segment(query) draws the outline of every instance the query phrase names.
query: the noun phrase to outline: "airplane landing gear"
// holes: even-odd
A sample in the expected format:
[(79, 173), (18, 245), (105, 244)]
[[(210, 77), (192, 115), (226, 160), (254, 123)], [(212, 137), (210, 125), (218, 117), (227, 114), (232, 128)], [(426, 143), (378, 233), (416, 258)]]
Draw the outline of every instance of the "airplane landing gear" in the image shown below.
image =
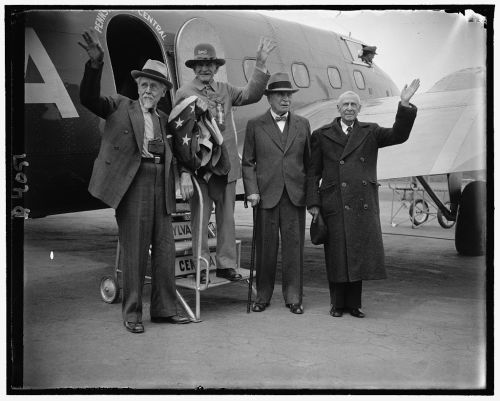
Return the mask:
[(486, 182), (482, 181), (475, 181), (468, 184), (463, 190), (458, 211), (455, 236), (455, 246), (458, 253), (467, 256), (477, 256), (484, 255), (486, 250)]
[[(437, 218), (438, 222), (442, 228), (449, 229), (453, 227), (455, 225), (456, 221), (452, 220), (448, 220), (441, 210), (439, 209), (438, 208), (437, 214)], [(451, 205), (450, 202), (446, 202), (445, 205), (447, 209), (451, 209)]]

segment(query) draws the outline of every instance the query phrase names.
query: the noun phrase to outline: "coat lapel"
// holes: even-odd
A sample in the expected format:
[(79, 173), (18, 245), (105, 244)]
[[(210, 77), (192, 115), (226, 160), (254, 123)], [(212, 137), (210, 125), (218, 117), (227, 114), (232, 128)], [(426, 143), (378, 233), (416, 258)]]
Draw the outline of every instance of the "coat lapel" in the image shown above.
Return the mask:
[(284, 150), (283, 147), (281, 137), (281, 133), (275, 122), (274, 122), (270, 111), (266, 112), (261, 120), (262, 128), (282, 151)]
[(144, 119), (143, 114), (138, 101), (135, 101), (130, 105), (129, 110), (129, 115), (132, 125), (137, 144), (140, 151), (142, 151), (143, 144), (144, 138)]
[(344, 149), (342, 156), (344, 158), (354, 151), (358, 147), (364, 142), (368, 134), (368, 130), (363, 130), (364, 124), (360, 123), (356, 120), (353, 126), (353, 129), (349, 137), (347, 144)]
[(293, 114), (289, 113), (288, 124), (288, 132), (286, 144), (284, 152), (288, 150), (295, 139), (298, 133), (297, 119), (296, 118)]
[(343, 147), (345, 147), (348, 141), (348, 140), (345, 134), (340, 127), (338, 118), (324, 128), (330, 128), (328, 129), (321, 130), (325, 137), (326, 137), (341, 145)]

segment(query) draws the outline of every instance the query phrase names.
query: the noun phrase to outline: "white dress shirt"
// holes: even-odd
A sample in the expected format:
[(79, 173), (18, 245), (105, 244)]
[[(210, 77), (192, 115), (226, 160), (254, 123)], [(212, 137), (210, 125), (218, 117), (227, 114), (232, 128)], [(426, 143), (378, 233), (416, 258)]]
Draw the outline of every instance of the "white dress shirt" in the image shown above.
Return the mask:
[(342, 129), (345, 134), (348, 135), (347, 128), (349, 127), (353, 127), (353, 123), (352, 125), (348, 125), (346, 124), (341, 120), (340, 119)]
[[(286, 120), (281, 120), (283, 121), (276, 121), (277, 124), (281, 132), (283, 132), (286, 122)], [(282, 117), (277, 114), (271, 109), (270, 110), (271, 114), (274, 120), (277, 117)], [(288, 112), (283, 115), (286, 118), (288, 118)]]

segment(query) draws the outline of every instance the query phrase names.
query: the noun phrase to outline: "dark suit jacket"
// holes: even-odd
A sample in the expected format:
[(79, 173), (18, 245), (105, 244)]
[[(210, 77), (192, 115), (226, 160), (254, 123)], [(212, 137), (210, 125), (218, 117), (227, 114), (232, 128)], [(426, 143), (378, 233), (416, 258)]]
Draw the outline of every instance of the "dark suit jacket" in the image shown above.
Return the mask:
[(265, 114), (248, 121), (243, 152), (242, 165), (245, 194), (259, 194), (261, 198), (259, 208), (272, 208), (278, 203), (285, 187), (293, 204), (297, 206), (305, 206), (306, 194), (306, 172), (310, 156), (310, 125), (307, 119), (290, 113), (287, 123), (288, 129), (286, 144), (282, 144), (282, 134), (268, 109)]
[[(141, 154), (144, 132), (144, 118), (139, 102), (120, 95), (106, 97), (100, 95), (100, 83), (102, 72), (102, 64), (100, 69), (92, 69), (88, 61), (80, 88), (80, 97), (81, 103), (96, 115), (106, 120), (101, 142), (99, 153), (95, 161), (88, 191), (95, 197), (101, 200), (108, 205), (116, 209), (134, 178), (141, 163)], [(175, 212), (175, 184), (173, 170), (173, 157), (171, 149), (171, 138), (167, 138), (166, 127), (168, 116), (164, 113), (158, 110), (163, 139), (168, 146), (165, 146), (165, 180), (167, 213)]]

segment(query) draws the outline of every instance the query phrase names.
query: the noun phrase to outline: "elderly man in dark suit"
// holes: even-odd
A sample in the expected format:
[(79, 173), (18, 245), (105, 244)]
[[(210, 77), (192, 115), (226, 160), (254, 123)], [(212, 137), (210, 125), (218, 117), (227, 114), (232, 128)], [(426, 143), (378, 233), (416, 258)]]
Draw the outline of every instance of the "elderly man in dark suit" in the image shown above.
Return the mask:
[(335, 317), (341, 317), (345, 309), (354, 317), (362, 318), (366, 315), (360, 310), (361, 306), (362, 280), (382, 279), (386, 277), (384, 262), (384, 253), (379, 215), (377, 172), (377, 157), (379, 148), (403, 143), (407, 140), (416, 117), (417, 108), (408, 102), (420, 86), (418, 78), (402, 90), (401, 97), (393, 128), (383, 128), (374, 123), (364, 123), (357, 120), (361, 105), (359, 96), (353, 92), (346, 92), (340, 95), (337, 105), (340, 116), (328, 124), (313, 132), (311, 140), (311, 162), (308, 172), (307, 206), (314, 219), (321, 213), (328, 227), (328, 237), (324, 245), (327, 274), (330, 289), (331, 307), (330, 314)]
[(189, 323), (189, 319), (176, 315), (175, 250), (170, 213), (175, 212), (175, 189), (171, 145), (166, 130), (167, 115), (157, 108), (158, 102), (172, 86), (168, 79), (166, 64), (155, 60), (148, 60), (141, 71), (135, 70), (130, 73), (137, 82), (139, 99), (135, 100), (119, 95), (101, 97), (100, 88), (104, 52), (94, 31), (86, 31), (82, 34), (86, 44), (79, 43), (88, 53), (90, 60), (86, 63), (84, 76), (80, 88), (81, 103), (96, 115), (106, 120), (98, 156), (95, 162), (89, 187), (91, 194), (116, 210), (120, 246), (123, 290), (122, 317), (127, 330), (133, 333), (141, 333), (145, 330), (142, 321), (142, 290), (150, 245), (152, 245), (151, 274), (152, 287), (150, 313), (152, 322), (181, 324)]
[(245, 192), (253, 207), (257, 207), (256, 222), (256, 273), (257, 297), (252, 309), (255, 313), (263, 311), (270, 303), (274, 288), (280, 232), (282, 247), (282, 290), (286, 305), (292, 313), (303, 314), (302, 297), (302, 277), (305, 228), (306, 170), (309, 162), (310, 150), (310, 125), (308, 120), (290, 112), (292, 94), (299, 90), (293, 88), (287, 73), (276, 73), (271, 76), (268, 86), (265, 92), (271, 107), (266, 113), (249, 121), (247, 125), (242, 162), (243, 176)]

